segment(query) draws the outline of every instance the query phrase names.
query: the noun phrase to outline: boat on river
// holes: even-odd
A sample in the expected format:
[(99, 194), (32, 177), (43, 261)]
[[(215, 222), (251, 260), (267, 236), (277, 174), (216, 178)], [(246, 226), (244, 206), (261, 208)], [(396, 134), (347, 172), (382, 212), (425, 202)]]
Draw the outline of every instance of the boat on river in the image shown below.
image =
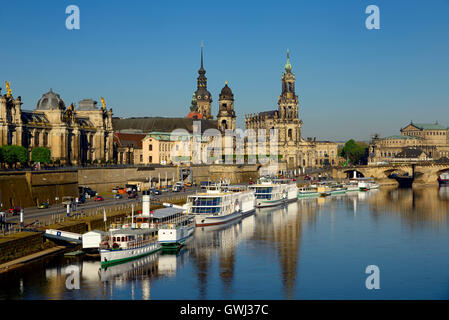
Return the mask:
[(438, 182), (440, 186), (444, 186), (449, 185), (449, 172), (444, 172), (438, 176)]
[(228, 186), (224, 188), (218, 185), (208, 188), (205, 192), (201, 192), (187, 197), (187, 202), (185, 206), (187, 209), (187, 214), (195, 216), (196, 226), (201, 227), (223, 224), (242, 217), (255, 211), (255, 201), (256, 199), (253, 190), (249, 190), (245, 187), (232, 187)]
[(302, 187), (298, 189), (298, 198), (308, 198), (319, 197), (320, 195), (321, 194), (317, 191), (317, 187), (315, 186), (309, 186), (307, 187)]
[(292, 181), (287, 179), (279, 179), (261, 178), (258, 183), (250, 186), (251, 189), (255, 190), (256, 202), (256, 207), (269, 207), (276, 206), (284, 204), (288, 202), (297, 200), (298, 194), (298, 189), (295, 183), (292, 183)]
[(376, 183), (375, 183), (374, 179), (370, 178), (359, 178), (358, 186), (360, 191), (368, 191), (374, 189), (379, 189), (380, 185)]
[(101, 267), (106, 267), (146, 256), (161, 249), (161, 245), (158, 240), (157, 233), (158, 235), (158, 230), (154, 228), (141, 228), (139, 229), (125, 228), (115, 230), (111, 230), (105, 240), (100, 245), (100, 249)]

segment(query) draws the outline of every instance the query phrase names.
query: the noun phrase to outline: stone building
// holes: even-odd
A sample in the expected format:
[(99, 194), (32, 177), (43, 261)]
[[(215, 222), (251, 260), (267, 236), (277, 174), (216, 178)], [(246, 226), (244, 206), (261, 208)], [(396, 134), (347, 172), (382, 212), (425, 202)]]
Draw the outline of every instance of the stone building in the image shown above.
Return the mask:
[(21, 97), (14, 98), (7, 82), (7, 93), (0, 97), (0, 146), (7, 145), (21, 145), (28, 149), (30, 154), (33, 147), (48, 147), (51, 152), (51, 159), (62, 164), (80, 165), (90, 162), (106, 162), (112, 160), (113, 143), (112, 114), (112, 108), (108, 112), (102, 98), (103, 107), (97, 108), (97, 102), (91, 99), (85, 99), (80, 101), (77, 108), (73, 103), (67, 107), (60, 95), (50, 90), (39, 99), (34, 110), (23, 110)]
[[(411, 158), (403, 156), (405, 150), (416, 149), (415, 153), (420, 155), (415, 159), (426, 160), (437, 160), (443, 157), (449, 157), (449, 146), (448, 135), (449, 131), (448, 127), (442, 125), (437, 122), (433, 123), (414, 123), (412, 122), (400, 130), (401, 135), (395, 135), (383, 138), (378, 137), (374, 137), (369, 147), (369, 153), (368, 164), (377, 164), (389, 162), (402, 162), (409, 161)], [(425, 156), (419, 151), (425, 152)]]
[(142, 151), (142, 141), (146, 135), (144, 134), (134, 133), (114, 132), (113, 147), (114, 152), (113, 156), (117, 164), (143, 164), (144, 162)]
[(328, 165), (334, 165), (338, 164), (338, 143), (327, 141), (316, 141), (316, 139), (303, 139), (301, 133), (303, 121), (299, 117), (298, 109), (299, 103), (298, 97), (295, 92), (295, 75), (292, 71), (292, 66), (290, 63), (289, 52), (287, 49), (287, 61), (284, 67), (285, 71), (282, 75), (281, 83), (282, 87), (281, 94), (278, 99), (278, 108), (275, 110), (266, 111), (244, 116), (246, 129), (252, 129), (256, 131), (259, 129), (265, 129), (267, 136), (266, 142), (272, 128), (278, 131), (278, 139), (277, 150), (282, 160), (287, 161), (287, 169), (297, 169), (315, 167), (322, 167)]

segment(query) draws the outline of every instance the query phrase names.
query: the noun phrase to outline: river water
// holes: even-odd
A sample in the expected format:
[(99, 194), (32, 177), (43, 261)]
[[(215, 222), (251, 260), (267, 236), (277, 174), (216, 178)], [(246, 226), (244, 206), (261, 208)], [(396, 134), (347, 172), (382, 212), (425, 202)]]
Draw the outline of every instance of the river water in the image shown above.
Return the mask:
[[(404, 189), (385, 187), (367, 192), (354, 192), (332, 197), (299, 200), (283, 208), (259, 209), (254, 214), (227, 226), (196, 229), (194, 236), (182, 251), (176, 254), (157, 253), (134, 261), (100, 270), (100, 262), (91, 258), (68, 258), (61, 255), (45, 258), (0, 275), (0, 299), (264, 299), (449, 299), (449, 188), (427, 187)], [(77, 265), (80, 271), (80, 289), (70, 290), (66, 288), (66, 266)], [(378, 267), (379, 289), (368, 290), (366, 286), (366, 269), (370, 264)]]

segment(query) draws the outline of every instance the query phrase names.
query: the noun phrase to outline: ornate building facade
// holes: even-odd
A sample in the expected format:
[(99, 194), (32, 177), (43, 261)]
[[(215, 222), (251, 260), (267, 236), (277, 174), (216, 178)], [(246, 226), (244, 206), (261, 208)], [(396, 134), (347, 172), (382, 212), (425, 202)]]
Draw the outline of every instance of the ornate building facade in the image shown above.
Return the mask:
[(91, 99), (85, 99), (80, 101), (77, 108), (73, 103), (67, 107), (59, 95), (51, 90), (42, 95), (33, 111), (22, 110), (21, 96), (14, 98), (7, 82), (7, 93), (0, 97), (0, 146), (7, 145), (20, 145), (26, 147), (30, 154), (33, 147), (48, 147), (51, 152), (51, 159), (62, 164), (80, 165), (90, 162), (106, 162), (112, 159), (113, 145), (112, 108), (108, 111), (102, 97), (103, 107), (97, 108), (97, 102)]
[(256, 131), (259, 129), (265, 129), (267, 134), (267, 141), (268, 141), (271, 128), (277, 130), (278, 134), (278, 140), (277, 149), (282, 160), (287, 161), (287, 165), (288, 169), (295, 169), (313, 167), (322, 167), (328, 165), (334, 165), (338, 164), (338, 143), (327, 141), (318, 141), (310, 139), (306, 140), (302, 138), (301, 131), (303, 122), (299, 117), (298, 109), (299, 103), (298, 97), (295, 92), (295, 75), (292, 71), (292, 66), (290, 62), (289, 52), (287, 49), (287, 61), (284, 67), (284, 72), (281, 79), (282, 89), (281, 94), (278, 99), (278, 109), (244, 116), (246, 129), (252, 129)]
[[(395, 135), (383, 138), (378, 137), (374, 137), (369, 147), (369, 153), (368, 164), (373, 164), (389, 162), (402, 162), (416, 160), (414, 161), (429, 160), (437, 160), (444, 157), (449, 159), (449, 128), (437, 123), (416, 123), (412, 122), (400, 130), (400, 135)], [(407, 157), (403, 157), (404, 152), (419, 155), (414, 158)]]

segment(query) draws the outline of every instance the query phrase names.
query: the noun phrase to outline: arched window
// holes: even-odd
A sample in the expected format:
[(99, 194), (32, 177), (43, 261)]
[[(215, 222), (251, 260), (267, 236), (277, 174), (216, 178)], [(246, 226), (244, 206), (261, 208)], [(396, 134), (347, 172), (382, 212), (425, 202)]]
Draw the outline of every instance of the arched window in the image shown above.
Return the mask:
[(291, 139), (292, 141), (293, 137), (292, 129), (288, 129), (288, 137), (290, 141)]

